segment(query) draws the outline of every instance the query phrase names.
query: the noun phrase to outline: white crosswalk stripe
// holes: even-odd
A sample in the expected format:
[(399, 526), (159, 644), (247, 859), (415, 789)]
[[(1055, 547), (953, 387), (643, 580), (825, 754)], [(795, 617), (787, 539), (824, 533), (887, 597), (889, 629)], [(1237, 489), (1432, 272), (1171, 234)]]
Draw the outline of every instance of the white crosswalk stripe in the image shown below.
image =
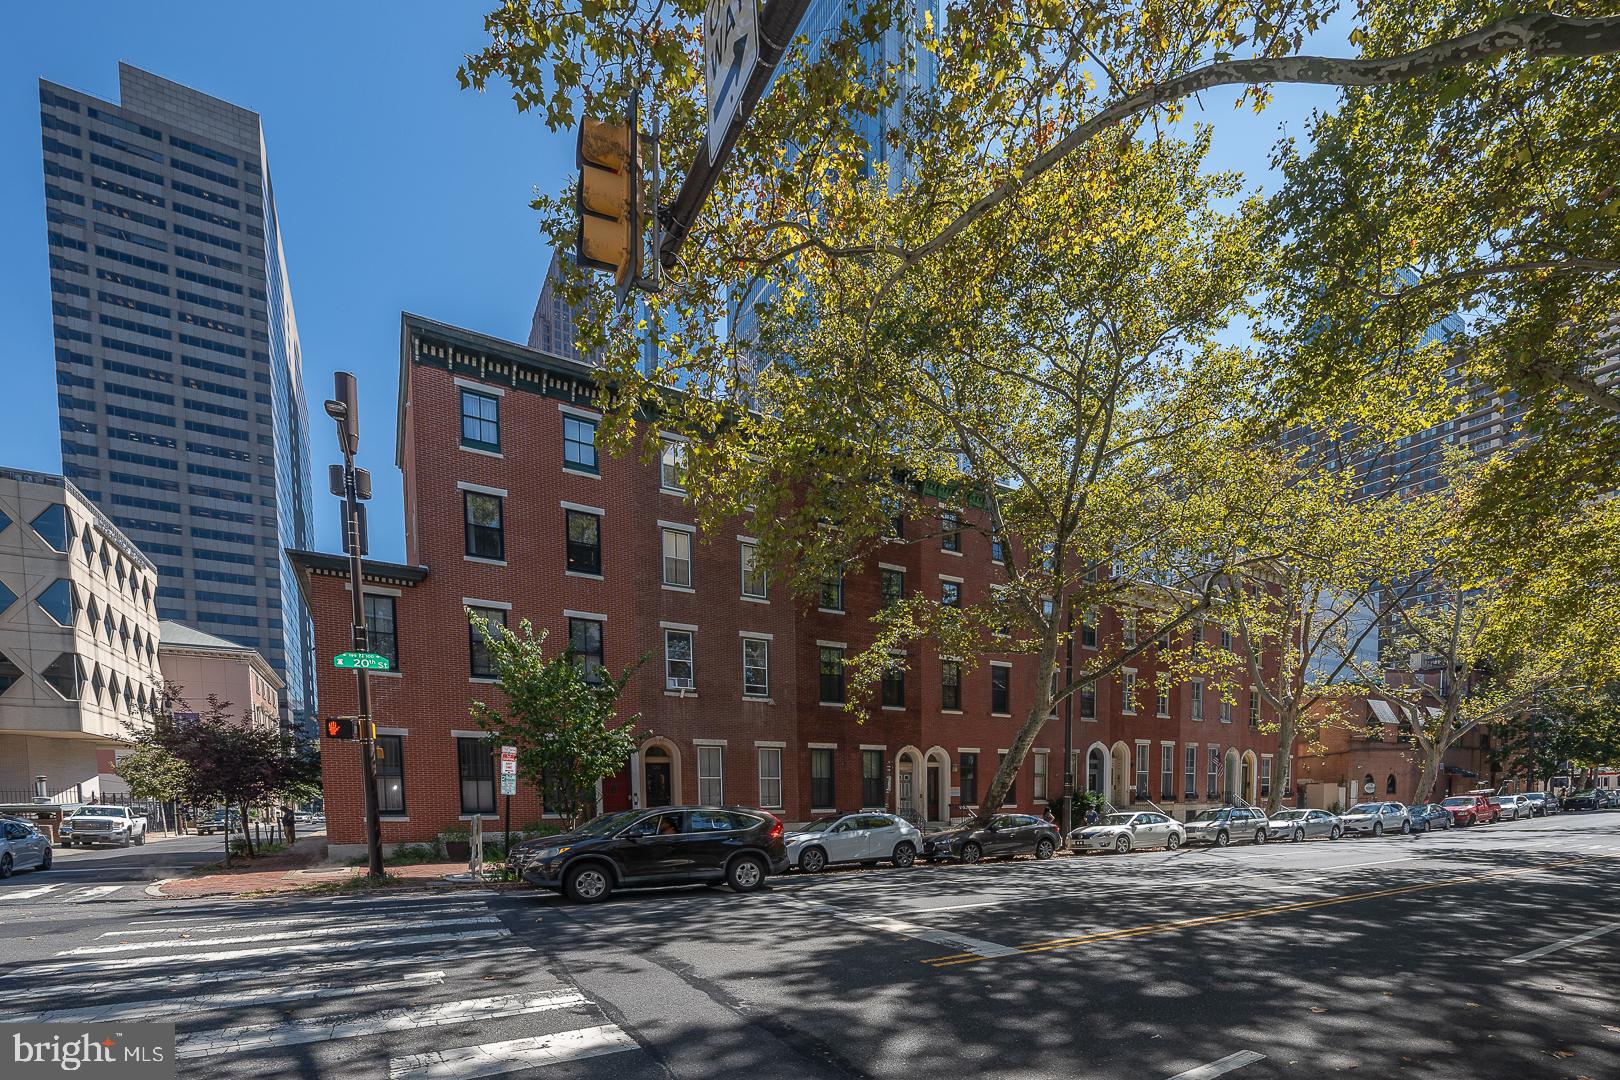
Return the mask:
[[(171, 948), (229, 945), (291, 940), (305, 940), (311, 937), (339, 936), (356, 933), (355, 927), (345, 922), (334, 925), (232, 937), (187, 939), (172, 941), (121, 942), (107, 945), (87, 946), (60, 951), (55, 955), (64, 956), (97, 955)], [(440, 924), (438, 919), (382, 921), (366, 924), (364, 930), (426, 927)], [(501, 921), (492, 915), (456, 921), (463, 924), (497, 924)]]
[(74, 903), (81, 903), (117, 892), (126, 887), (122, 885), (107, 885), (105, 886), (95, 886), (80, 890), (70, 897), (64, 896), (63, 899)]
[(36, 887), (17, 890), (8, 890), (0, 893), (0, 902), (13, 901), (32, 898), (50, 893), (63, 887), (62, 883), (57, 883)]
[[(101, 938), (115, 937), (120, 938), (142, 935), (174, 935), (224, 933), (266, 926), (285, 927), (296, 920), (283, 918), (219, 923), (187, 922), (171, 922), (164, 926), (108, 931), (97, 936)], [(458, 907), (435, 910), (431, 918), (405, 922), (395, 917), (358, 915), (340, 920), (328, 920), (334, 929), (366, 929), (382, 926), (428, 925), (441, 922), (488, 922), (489, 918), (454, 919), (444, 920), (444, 916), (455, 913), (487, 913), (487, 908), (481, 905), (465, 905)]]
[(637, 1049), (636, 1043), (615, 1025), (607, 1024), (547, 1035), (443, 1050), (390, 1059), (389, 1080), (469, 1080), (559, 1062)]
[(263, 986), (204, 995), (110, 1004), (92, 1007), (59, 1009), (7, 1018), (12, 1023), (93, 1023), (164, 1018), (182, 1014), (377, 992), (443, 983), (445, 978), (444, 970), (427, 970), (406, 974), (396, 979), (356, 985), (325, 983), (289, 987)]

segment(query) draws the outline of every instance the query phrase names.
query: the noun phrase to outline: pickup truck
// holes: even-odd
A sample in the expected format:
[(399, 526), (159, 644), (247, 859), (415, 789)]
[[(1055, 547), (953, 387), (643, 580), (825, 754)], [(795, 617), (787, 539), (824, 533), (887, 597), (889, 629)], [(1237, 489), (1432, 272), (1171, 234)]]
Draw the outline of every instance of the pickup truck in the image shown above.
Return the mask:
[(131, 844), (142, 845), (146, 842), (147, 820), (138, 810), (126, 806), (94, 805), (80, 806), (62, 821), (59, 833), (63, 846), (93, 846), (97, 844), (111, 844), (127, 848)]

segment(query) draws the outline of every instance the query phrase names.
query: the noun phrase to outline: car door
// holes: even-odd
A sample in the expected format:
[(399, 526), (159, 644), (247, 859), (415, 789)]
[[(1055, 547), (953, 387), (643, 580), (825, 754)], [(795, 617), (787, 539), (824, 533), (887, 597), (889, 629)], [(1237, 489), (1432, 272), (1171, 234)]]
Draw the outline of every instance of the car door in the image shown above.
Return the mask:
[(25, 869), (38, 866), (42, 860), (39, 849), (31, 840), (29, 827), (7, 821), (3, 827), (5, 837), (8, 841), (13, 857), (13, 865), (15, 869)]
[(825, 834), (824, 845), (828, 855), (829, 862), (843, 862), (856, 861), (862, 858), (863, 846), (866, 840), (865, 831), (860, 828), (861, 818), (856, 815), (850, 815), (841, 819), (828, 829)]
[(675, 849), (677, 839), (685, 832), (685, 813), (666, 811), (647, 815), (629, 827), (622, 834), (617, 853), (627, 879), (652, 879), (671, 873), (676, 860)]
[(863, 859), (885, 859), (891, 857), (900, 837), (899, 827), (895, 819), (882, 815), (864, 815), (862, 821), (865, 840), (863, 847)]

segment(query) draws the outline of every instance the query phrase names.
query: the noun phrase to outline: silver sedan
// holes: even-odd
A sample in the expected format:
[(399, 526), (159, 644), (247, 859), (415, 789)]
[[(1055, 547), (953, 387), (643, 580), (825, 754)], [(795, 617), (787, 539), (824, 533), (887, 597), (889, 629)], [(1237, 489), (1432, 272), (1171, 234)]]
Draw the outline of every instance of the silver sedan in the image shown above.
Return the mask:
[(1295, 808), (1278, 811), (1268, 817), (1270, 838), (1295, 841), (1323, 837), (1336, 840), (1342, 835), (1343, 829), (1338, 817), (1324, 810)]
[(0, 878), (10, 877), (13, 871), (27, 869), (49, 870), (52, 865), (53, 853), (49, 838), (24, 820), (0, 819)]

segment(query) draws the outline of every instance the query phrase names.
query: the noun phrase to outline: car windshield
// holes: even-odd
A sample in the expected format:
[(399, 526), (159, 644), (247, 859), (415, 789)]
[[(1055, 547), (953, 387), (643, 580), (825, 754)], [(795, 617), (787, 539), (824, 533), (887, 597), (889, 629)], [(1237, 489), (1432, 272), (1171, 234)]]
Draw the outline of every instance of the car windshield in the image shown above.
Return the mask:
[(1364, 814), (1368, 815), (1380, 813), (1381, 808), (1381, 804), (1358, 804), (1351, 807), (1347, 813), (1353, 815)]
[(1307, 816), (1308, 811), (1300, 810), (1287, 810), (1271, 815), (1271, 820), (1297, 820)]
[(805, 833), (815, 833), (824, 832), (843, 818), (835, 815), (814, 819), (801, 829), (795, 831)]
[(1215, 821), (1222, 818), (1224, 811), (1212, 809), (1208, 809), (1199, 812), (1193, 820), (1195, 822), (1202, 822)]
[(73, 816), (92, 816), (121, 817), (126, 816), (125, 808), (117, 807), (95, 806), (88, 806), (77, 809)]
[(1130, 814), (1111, 814), (1101, 823), (1106, 826), (1125, 826), (1130, 824), (1134, 820), (1136, 815)]
[(578, 834), (589, 836), (604, 836), (612, 834), (627, 825), (638, 817), (641, 812), (632, 810), (604, 814), (590, 820), (572, 831)]
[(1472, 805), (1473, 799), (1459, 797), (1445, 799), (1442, 805), (1449, 807), (1464, 807)]

